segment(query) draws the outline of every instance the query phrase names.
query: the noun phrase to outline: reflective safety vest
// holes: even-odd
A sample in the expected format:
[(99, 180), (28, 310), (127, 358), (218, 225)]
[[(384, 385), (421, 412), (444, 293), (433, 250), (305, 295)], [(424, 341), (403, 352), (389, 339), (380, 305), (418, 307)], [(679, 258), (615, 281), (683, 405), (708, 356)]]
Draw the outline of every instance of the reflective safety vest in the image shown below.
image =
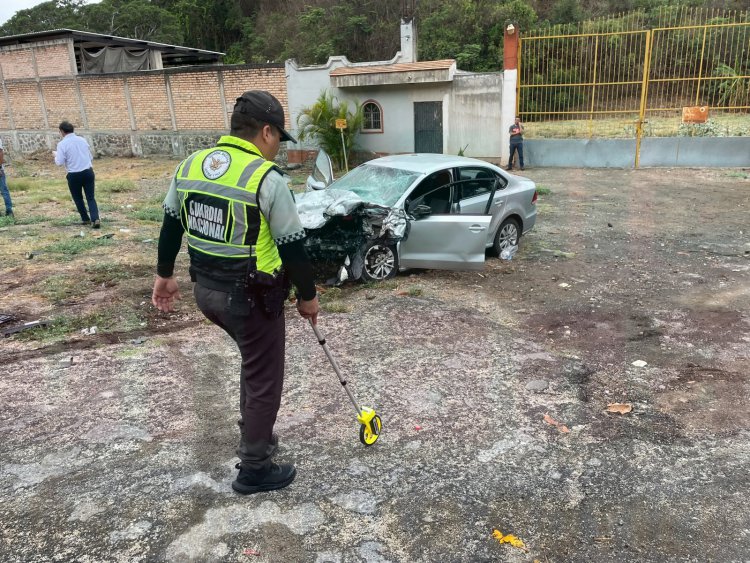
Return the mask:
[(257, 192), (264, 177), (275, 167), (274, 163), (265, 160), (254, 145), (236, 137), (224, 136), (215, 147), (194, 153), (181, 164), (176, 173), (176, 186), (181, 206), (180, 217), (186, 234), (190, 253), (202, 262), (220, 262), (251, 259), (256, 264), (250, 268), (273, 274), (280, 270), (282, 264), (268, 224), (258, 207)]

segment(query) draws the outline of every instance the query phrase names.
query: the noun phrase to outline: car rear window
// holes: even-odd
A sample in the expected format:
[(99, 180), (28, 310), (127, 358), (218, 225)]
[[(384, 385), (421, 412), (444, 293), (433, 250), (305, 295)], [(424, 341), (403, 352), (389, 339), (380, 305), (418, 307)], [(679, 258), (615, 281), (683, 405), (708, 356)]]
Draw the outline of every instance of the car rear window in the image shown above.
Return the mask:
[(413, 171), (363, 164), (333, 183), (328, 187), (341, 190), (348, 190), (356, 194), (365, 201), (389, 207), (393, 206), (421, 174)]

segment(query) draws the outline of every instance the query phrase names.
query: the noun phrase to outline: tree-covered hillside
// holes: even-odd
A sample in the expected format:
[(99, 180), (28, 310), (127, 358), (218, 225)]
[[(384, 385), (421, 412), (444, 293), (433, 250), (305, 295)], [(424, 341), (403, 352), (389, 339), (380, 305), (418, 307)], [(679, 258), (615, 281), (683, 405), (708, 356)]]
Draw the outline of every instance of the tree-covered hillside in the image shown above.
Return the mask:
[(477, 71), (498, 70), (501, 64), (502, 29), (507, 21), (517, 22), (523, 31), (538, 26), (579, 22), (589, 18), (599, 18), (631, 10), (640, 10), (647, 15), (669, 5), (741, 10), (749, 8), (750, 0), (553, 0), (146, 0), (104, 0), (96, 4), (86, 4), (81, 0), (49, 0), (32, 8), (19, 11), (0, 28), (0, 36), (61, 28), (68, 28), (226, 52), (226, 63), (282, 62), (293, 57), (303, 64), (323, 63), (331, 55), (345, 55), (352, 61), (382, 60), (391, 59), (400, 47), (399, 23), (402, 13), (413, 14), (417, 23), (419, 56), (423, 60), (456, 57), (460, 69)]

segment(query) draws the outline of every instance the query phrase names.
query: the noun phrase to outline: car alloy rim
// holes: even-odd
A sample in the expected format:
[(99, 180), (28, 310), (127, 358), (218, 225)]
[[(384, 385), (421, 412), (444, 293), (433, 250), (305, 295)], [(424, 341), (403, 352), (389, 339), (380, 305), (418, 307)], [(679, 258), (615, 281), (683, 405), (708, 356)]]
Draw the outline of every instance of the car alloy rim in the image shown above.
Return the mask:
[(504, 226), (500, 232), (499, 241), (500, 239), (500, 246), (501, 250), (513, 245), (516, 244), (517, 238), (517, 229), (513, 223), (509, 223)]
[(369, 248), (365, 256), (365, 267), (369, 276), (375, 279), (385, 279), (391, 274), (395, 266), (395, 258), (391, 249), (385, 245), (376, 244)]

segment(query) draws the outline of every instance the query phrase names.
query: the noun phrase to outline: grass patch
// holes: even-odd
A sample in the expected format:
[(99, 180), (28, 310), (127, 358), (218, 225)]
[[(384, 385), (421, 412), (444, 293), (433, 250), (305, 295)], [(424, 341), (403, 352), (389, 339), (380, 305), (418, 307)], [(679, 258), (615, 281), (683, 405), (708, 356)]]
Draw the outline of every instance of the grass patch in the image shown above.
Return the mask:
[(14, 178), (7, 181), (8, 186), (11, 193), (18, 192), (25, 192), (30, 191), (37, 187), (39, 182), (36, 180), (29, 178)]
[(33, 215), (29, 216), (23, 216), (15, 218), (15, 225), (25, 225), (41, 223), (45, 222), (50, 220), (50, 218), (46, 216), (40, 215)]
[(537, 184), (536, 189), (536, 190), (539, 195), (550, 195), (552, 192), (550, 188), (544, 186), (538, 185)]
[(59, 202), (62, 196), (50, 193), (44, 192), (42, 193), (35, 193), (29, 196), (25, 201), (25, 203), (37, 204), (52, 203)]
[(351, 313), (351, 306), (347, 303), (340, 300), (331, 300), (321, 304), (321, 309), (328, 313)]
[(750, 178), (750, 174), (749, 174), (745, 172), (727, 172), (726, 176), (731, 178), (746, 179)]
[(98, 332), (127, 332), (139, 329), (146, 320), (140, 311), (120, 306), (102, 309), (82, 315), (74, 315), (62, 314), (53, 317), (47, 327), (40, 327), (19, 333), (11, 337), (19, 340), (47, 342), (61, 340), (80, 332), (82, 329), (96, 326)]
[(385, 280), (383, 281), (371, 281), (365, 282), (356, 287), (358, 290), (369, 289), (373, 289), (392, 290), (397, 289), (399, 283), (395, 280)]
[(60, 218), (52, 220), (50, 223), (51, 226), (59, 227), (78, 226), (84, 227), (80, 218), (81, 217), (77, 217), (72, 216), (65, 218)]
[(148, 208), (139, 209), (133, 212), (131, 215), (135, 219), (143, 221), (161, 223), (164, 216), (164, 212), (162, 208), (150, 207), (146, 207)]
[(100, 246), (106, 246), (111, 244), (111, 239), (105, 239), (87, 238), (81, 237), (76, 237), (71, 239), (62, 241), (49, 245), (41, 250), (53, 254), (59, 254), (67, 256), (71, 256), (79, 254)]
[(117, 212), (121, 210), (122, 206), (112, 203), (99, 203), (97, 200), (97, 206), (101, 214), (102, 213), (108, 213)]
[(156, 193), (151, 195), (147, 198), (146, 198), (145, 202), (150, 205), (156, 205), (162, 208), (162, 205), (165, 199), (166, 193)]
[(407, 294), (412, 297), (418, 297), (423, 295), (424, 291), (422, 287), (418, 286), (412, 286), (414, 287), (410, 287), (407, 291)]
[(142, 277), (151, 275), (155, 269), (150, 265), (139, 265), (131, 266), (119, 263), (98, 263), (85, 266), (85, 272), (89, 281), (97, 285), (112, 285), (119, 281)]
[[(529, 122), (525, 123), (524, 137), (529, 139), (592, 138), (618, 138), (635, 139), (637, 114), (623, 118), (607, 118)], [(717, 112), (710, 116), (711, 126), (709, 136), (747, 136), (750, 132), (750, 115), (746, 114)], [(643, 127), (643, 137), (678, 137), (681, 129), (681, 112), (675, 111), (669, 116), (647, 115), (647, 120)]]
[(62, 274), (47, 276), (39, 285), (39, 293), (46, 299), (56, 304), (75, 296), (79, 296), (85, 293), (86, 289), (77, 276), (70, 276)]
[(104, 180), (97, 182), (97, 189), (103, 193), (120, 193), (133, 191), (137, 188), (136, 183), (131, 180), (115, 179), (117, 180)]

